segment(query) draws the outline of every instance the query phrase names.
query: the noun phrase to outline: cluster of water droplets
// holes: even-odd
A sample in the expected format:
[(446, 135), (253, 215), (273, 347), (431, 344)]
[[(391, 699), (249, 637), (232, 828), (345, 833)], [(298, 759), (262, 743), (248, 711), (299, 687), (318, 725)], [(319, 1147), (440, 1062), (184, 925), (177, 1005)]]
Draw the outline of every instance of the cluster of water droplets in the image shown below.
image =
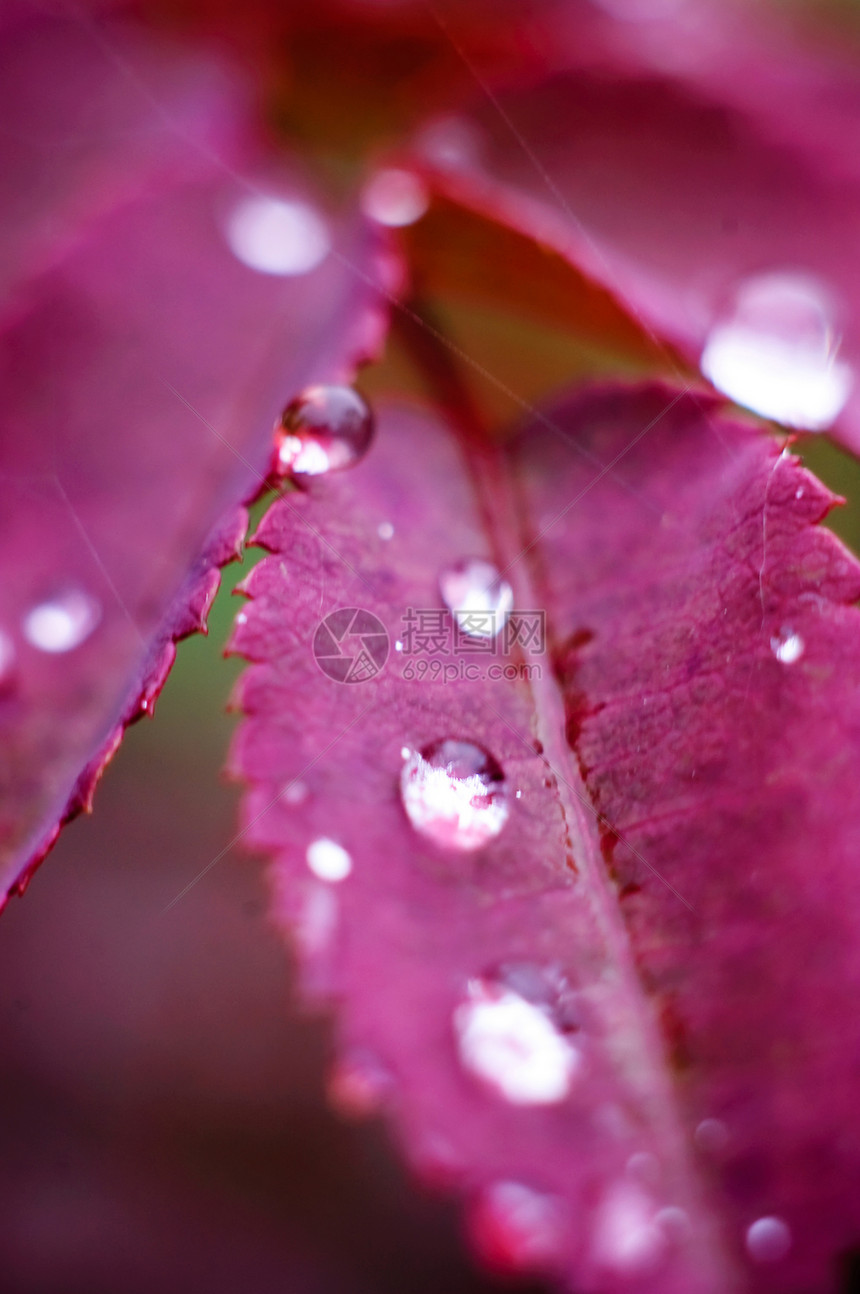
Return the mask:
[(836, 309), (827, 289), (811, 276), (783, 272), (753, 276), (742, 283), (727, 314), (716, 322), (707, 339), (701, 358), (702, 370), (723, 393), (760, 414), (794, 427), (816, 431), (830, 427), (847, 402), (855, 379), (851, 366), (839, 356), (840, 339), (836, 324)]
[[(568, 1100), (585, 1068), (578, 997), (558, 968), (512, 961), (469, 982), (451, 1017), (457, 1056), (465, 1072), (497, 1097), (517, 1107), (552, 1106)], [(509, 789), (501, 765), (486, 749), (468, 739), (444, 738), (416, 750), (404, 746), (399, 794), (414, 830), (441, 848), (458, 852), (478, 851), (499, 836), (509, 817)], [(850, 382), (833, 360), (814, 359), (810, 329), (800, 345), (796, 315), (779, 325), (792, 336), (760, 345), (769, 358), (755, 393), (731, 369), (731, 359), (755, 311), (788, 294), (796, 306), (801, 299), (795, 286), (782, 283), (747, 292), (730, 336), (715, 330), (706, 352), (706, 367), (714, 381), (730, 394), (766, 414), (810, 427), (838, 412), (837, 387), (845, 397)], [(627, 1278), (649, 1272), (661, 1262), (669, 1246), (687, 1239), (690, 1223), (684, 1210), (657, 1203), (648, 1153), (631, 1155), (626, 1174), (596, 1201), (590, 1251), (595, 1268)], [(487, 1184), (472, 1202), (471, 1226), (476, 1246), (494, 1265), (526, 1271), (549, 1271), (562, 1261), (569, 1229), (563, 1200), (515, 1179)], [(373, 435), (373, 416), (363, 399), (348, 386), (314, 386), (288, 404), (278, 428), (277, 471), (293, 478), (316, 476), (352, 466), (366, 454)], [(438, 578), (441, 598), (463, 634), (484, 640), (500, 633), (513, 609), (513, 590), (492, 562), (472, 556), (445, 567)], [(331, 942), (338, 915), (332, 890), (352, 875), (353, 859), (338, 841), (320, 836), (307, 845), (306, 864), (313, 879), (298, 932), (306, 953), (318, 957)], [(353, 1118), (374, 1112), (387, 1100), (394, 1078), (375, 1057), (356, 1052), (339, 1061), (329, 1082), (331, 1098)], [(99, 615), (78, 596), (34, 608), (25, 624), (25, 637), (46, 651), (67, 650), (91, 633)], [(365, 211), (381, 223), (404, 224), (422, 214), (422, 196), (406, 173), (381, 172), (364, 193)], [(752, 1221), (743, 1237), (748, 1255), (756, 1263), (776, 1263), (790, 1251), (792, 1240), (788, 1224), (774, 1215)], [(790, 363), (806, 367), (804, 396), (783, 392), (781, 405), (764, 390), (794, 347)], [(791, 665), (806, 649), (798, 633), (786, 627), (770, 641), (775, 659)], [(704, 1120), (696, 1131), (696, 1145), (707, 1154), (719, 1153), (727, 1134), (718, 1120)], [(307, 798), (307, 786), (297, 780), (284, 788), (281, 799), (292, 806)], [(395, 534), (392, 522), (378, 523), (378, 539), (389, 542)], [(0, 683), (10, 650), (0, 635)]]

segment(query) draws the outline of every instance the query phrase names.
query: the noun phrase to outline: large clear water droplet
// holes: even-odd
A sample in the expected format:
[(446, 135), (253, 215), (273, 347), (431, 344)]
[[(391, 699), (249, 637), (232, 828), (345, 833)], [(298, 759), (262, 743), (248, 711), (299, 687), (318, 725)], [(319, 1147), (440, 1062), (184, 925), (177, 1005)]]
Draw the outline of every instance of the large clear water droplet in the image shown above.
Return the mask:
[(502, 578), (496, 566), (485, 559), (469, 558), (460, 561), (444, 569), (438, 578), (442, 598), (463, 633), (471, 637), (482, 639), (494, 638), (503, 627), (513, 607), (513, 592), (509, 583)]
[(564, 1252), (565, 1229), (562, 1202), (519, 1182), (506, 1180), (493, 1183), (476, 1198), (469, 1213), (469, 1229), (477, 1251), (488, 1265), (500, 1271), (543, 1271), (556, 1265)]
[(318, 385), (307, 389), (286, 407), (277, 430), (277, 467), (280, 474), (298, 478), (316, 476), (350, 467), (362, 458), (370, 446), (374, 429), (373, 417), (367, 402), (351, 387), (335, 385)]
[(732, 312), (712, 328), (701, 358), (701, 369), (722, 392), (764, 416), (801, 429), (822, 430), (830, 426), (844, 407), (853, 385), (853, 372), (849, 364), (838, 358), (839, 337), (835, 327), (835, 311), (827, 290), (811, 277), (790, 273), (775, 273), (749, 278), (739, 287)]
[(791, 1248), (792, 1239), (789, 1227), (782, 1219), (774, 1216), (767, 1216), (759, 1219), (750, 1225), (746, 1234), (746, 1248), (753, 1261), (763, 1263), (776, 1262), (785, 1257)]
[(94, 598), (80, 590), (74, 588), (36, 606), (24, 616), (22, 631), (25, 638), (31, 645), (42, 651), (50, 653), (64, 653), (81, 645), (92, 633), (100, 621), (102, 613), (101, 604)]
[(316, 268), (327, 257), (331, 244), (326, 224), (315, 208), (300, 200), (288, 200), (268, 195), (252, 194), (242, 199), (234, 208), (227, 220), (226, 234), (231, 250), (242, 263), (261, 273), (289, 276), (305, 274)]
[(544, 1010), (494, 980), (481, 979), (471, 982), (467, 1000), (459, 1005), (454, 1014), (454, 1026), (460, 1059), (466, 1069), (512, 1103), (526, 1105), (554, 1104), (566, 1099), (581, 1061), (581, 1053), (558, 1029)]
[(425, 184), (415, 173), (397, 168), (380, 169), (370, 180), (361, 193), (361, 207), (365, 214), (379, 223), (391, 227), (404, 227), (415, 223), (428, 209), (429, 197)]
[(471, 742), (448, 739), (433, 743), (420, 751), (407, 751), (400, 781), (402, 801), (411, 823), (419, 832), (445, 848), (467, 851), (480, 849), (500, 833), (509, 817), (507, 787), (501, 766), (488, 752)]

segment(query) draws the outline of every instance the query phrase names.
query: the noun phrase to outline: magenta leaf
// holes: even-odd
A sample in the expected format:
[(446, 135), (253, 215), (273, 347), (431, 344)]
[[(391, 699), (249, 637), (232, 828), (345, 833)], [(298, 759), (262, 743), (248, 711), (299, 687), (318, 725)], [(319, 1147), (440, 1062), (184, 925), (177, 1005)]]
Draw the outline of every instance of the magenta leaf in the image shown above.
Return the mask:
[[(464, 1194), (474, 1243), (492, 1265), (551, 1274), (576, 1291), (829, 1290), (858, 1231), (857, 997), (857, 644), (860, 567), (820, 521), (835, 500), (791, 455), (753, 425), (729, 420), (710, 402), (655, 386), (571, 395), (500, 451), (415, 408), (381, 409), (376, 442), (359, 466), (274, 503), (256, 535), (269, 554), (250, 574), (232, 645), (254, 663), (242, 678), (233, 770), (248, 782), (244, 839), (272, 856), (276, 917), (295, 939), (307, 993), (338, 1002), (339, 1062), (330, 1082), (335, 1102), (353, 1114), (384, 1106), (392, 1112), (415, 1170)], [(503, 615), (508, 581), (515, 610), (497, 639), (457, 629), (439, 593), (462, 616), (463, 558), (495, 563), (491, 603)]]
[(87, 805), (96, 779), (130, 719), (150, 709), (174, 656), (173, 640), (203, 626), (222, 563), (235, 554), (246, 525), (238, 504), (259, 489), (271, 452), (272, 429), (284, 404), (309, 381), (346, 378), (380, 343), (383, 321), (380, 303), (387, 267), (375, 232), (322, 210), (287, 158), (274, 169), (245, 117), (247, 95), (231, 76), (148, 42), (133, 30), (81, 20), (14, 24), (2, 47), (4, 120), (2, 182), (11, 214), (6, 274), (16, 279), (2, 322), (0, 466), (6, 499), (0, 537), (5, 575), (0, 600), (0, 730), (4, 754), (0, 815), (0, 902), (24, 884), (64, 820)]
[(858, 107), (856, 68), (843, 52), (823, 45), (813, 52), (770, 16), (749, 8), (693, 0), (661, 21), (612, 21), (591, 6), (565, 6), (545, 75), (501, 94), (477, 77), (472, 118), (475, 139), (470, 164), (439, 171), (439, 190), (550, 244), (609, 287), (659, 339), (673, 343), (732, 399), (794, 428), (830, 429), (855, 452), (860, 448), (860, 277)]

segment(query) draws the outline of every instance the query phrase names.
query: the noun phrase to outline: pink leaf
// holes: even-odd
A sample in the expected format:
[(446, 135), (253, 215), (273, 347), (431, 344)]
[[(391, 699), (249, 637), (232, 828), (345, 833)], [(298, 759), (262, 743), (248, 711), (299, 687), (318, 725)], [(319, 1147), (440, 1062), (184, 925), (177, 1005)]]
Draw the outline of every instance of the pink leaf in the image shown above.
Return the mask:
[(16, 26), (3, 44), (3, 184), (10, 224), (4, 273), (18, 279), (2, 320), (0, 466), (6, 496), (0, 543), (5, 574), (0, 597), (0, 731), (4, 753), (0, 816), (0, 901), (24, 883), (56, 834), (58, 822), (87, 806), (96, 779), (129, 720), (150, 709), (173, 659), (173, 640), (204, 626), (220, 565), (234, 555), (245, 530), (238, 504), (258, 489), (269, 459), (272, 428), (282, 407), (308, 380), (348, 377), (382, 339), (381, 286), (390, 270), (373, 233), (324, 211), (286, 158), (275, 168), (245, 119), (247, 95), (230, 75), (149, 44), (131, 28), (49, 20)]
[(436, 176), (440, 190), (558, 248), (608, 286), (655, 335), (674, 343), (735, 401), (794, 427), (816, 430), (831, 428), (855, 451), (860, 447), (860, 273), (857, 73), (850, 49), (812, 48), (764, 8), (694, 0), (650, 14), (654, 6), (612, 0), (602, 6), (561, 6), (561, 22), (546, 16), (536, 37), (547, 49), (547, 73), (503, 92), (476, 71), (470, 164)]
[[(493, 1265), (554, 1274), (575, 1290), (709, 1291), (830, 1289), (840, 1256), (857, 1237), (856, 995), (857, 650), (860, 567), (819, 522), (835, 500), (795, 459), (750, 425), (728, 421), (708, 402), (655, 387), (570, 396), (503, 450), (493, 450), (419, 410), (384, 409), (375, 446), (359, 466), (273, 504), (257, 535), (271, 555), (253, 570), (232, 645), (256, 663), (244, 675), (233, 769), (248, 781), (244, 839), (271, 855), (277, 919), (295, 936), (307, 992), (339, 1001), (340, 1058), (331, 1094), (350, 1113), (389, 1107), (417, 1171), (466, 1195), (473, 1241)], [(440, 597), (439, 575), (466, 557), (493, 561), (513, 587), (514, 625), (546, 611), (549, 651), (503, 654), (502, 640), (452, 642), (454, 625)], [(362, 682), (335, 682), (331, 636), (371, 655)], [(421, 760), (474, 775), (453, 814), (457, 783)], [(372, 618), (382, 621), (392, 649), (384, 666)], [(367, 614), (352, 640), (342, 636), (357, 607)], [(433, 750), (443, 741), (475, 743), (474, 750)], [(421, 652), (414, 619), (423, 615), (428, 649)], [(460, 567), (443, 584), (455, 605)]]

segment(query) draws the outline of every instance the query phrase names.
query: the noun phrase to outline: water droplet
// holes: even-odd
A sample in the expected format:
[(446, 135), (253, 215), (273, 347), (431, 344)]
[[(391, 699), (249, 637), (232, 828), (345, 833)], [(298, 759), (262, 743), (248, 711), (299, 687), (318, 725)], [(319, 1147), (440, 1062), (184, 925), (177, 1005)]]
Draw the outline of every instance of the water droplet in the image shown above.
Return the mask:
[(92, 633), (100, 621), (102, 613), (100, 602), (79, 590), (70, 590), (31, 609), (24, 618), (22, 629), (25, 638), (33, 646), (48, 653), (64, 653), (81, 645)]
[(563, 1253), (565, 1231), (562, 1205), (560, 1201), (516, 1181), (501, 1181), (488, 1186), (474, 1201), (469, 1214), (469, 1230), (478, 1253), (490, 1267), (503, 1271), (543, 1271), (556, 1265)]
[(263, 273), (288, 276), (305, 274), (317, 267), (327, 255), (331, 245), (327, 226), (316, 210), (306, 202), (265, 195), (249, 195), (240, 201), (229, 216), (226, 227), (227, 240), (235, 256), (249, 267)]
[(721, 1120), (713, 1118), (706, 1118), (699, 1123), (695, 1129), (694, 1138), (697, 1147), (706, 1154), (718, 1154), (724, 1150), (728, 1142), (728, 1131), (725, 1124)]
[(421, 751), (410, 751), (402, 769), (400, 783), (403, 804), (412, 825), (421, 833), (443, 847), (465, 851), (480, 849), (500, 833), (508, 818), (507, 788), (501, 767), (489, 753), (471, 742), (455, 740), (441, 740), (426, 747)]
[(625, 1274), (640, 1273), (654, 1268), (662, 1257), (666, 1247), (666, 1234), (657, 1221), (657, 1212), (649, 1195), (637, 1187), (625, 1183), (616, 1187), (609, 1193), (598, 1211), (595, 1234), (595, 1257), (600, 1266)]
[(544, 1010), (496, 982), (478, 979), (470, 984), (468, 999), (455, 1009), (454, 1024), (460, 1059), (466, 1069), (514, 1104), (537, 1105), (558, 1103), (567, 1097), (575, 1074), (581, 1063), (580, 1053), (557, 1029)]
[(804, 486), (798, 486), (795, 492), (795, 499), (799, 500), (804, 497), (805, 491)]
[(777, 660), (785, 664), (792, 664), (801, 658), (805, 650), (805, 644), (803, 638), (798, 634), (789, 630), (783, 630), (779, 635), (771, 638), (770, 645), (773, 653)]
[(277, 466), (281, 474), (300, 478), (320, 475), (350, 467), (360, 460), (367, 451), (372, 439), (374, 427), (371, 410), (362, 397), (351, 387), (332, 385), (318, 385), (307, 389), (286, 407), (276, 432), (278, 449)]
[(288, 783), (281, 792), (281, 798), (287, 803), (291, 805), (297, 805), (303, 803), (307, 798), (309, 794), (309, 790), (306, 784), (300, 780), (295, 780)]
[(352, 860), (348, 852), (339, 844), (327, 838), (319, 838), (311, 843), (307, 849), (306, 858), (309, 869), (321, 880), (331, 883), (341, 882), (348, 877), (352, 869)]
[(382, 522), (377, 528), (377, 532), (380, 539), (387, 541), (393, 538), (394, 532), (394, 527), (392, 523), (388, 522)]
[(242, 611), (237, 614), (235, 619), (237, 624), (242, 625), (246, 624), (248, 620), (248, 616), (246, 612)]
[(655, 1186), (660, 1181), (660, 1162), (654, 1154), (649, 1152), (637, 1152), (629, 1157), (626, 1167), (627, 1173), (634, 1179), (645, 1185)]
[(513, 592), (509, 583), (503, 579), (495, 565), (484, 559), (473, 558), (462, 560), (444, 569), (439, 578), (439, 586), (443, 601), (456, 620), (461, 632), (478, 639), (494, 638), (503, 627), (513, 607)]
[(787, 1255), (791, 1247), (792, 1239), (790, 1229), (781, 1218), (773, 1216), (767, 1216), (759, 1219), (750, 1225), (746, 1234), (746, 1248), (754, 1262), (766, 1263), (778, 1261)]
[(326, 1086), (328, 1100), (342, 1116), (352, 1119), (365, 1119), (378, 1112), (382, 1107), (391, 1093), (394, 1083), (393, 1076), (377, 1057), (365, 1050), (356, 1049), (339, 1058), (331, 1069)]
[(454, 113), (436, 118), (424, 125), (415, 138), (415, 150), (435, 166), (443, 170), (454, 171), (466, 170), (476, 165), (480, 160), (484, 140), (480, 128), (474, 123)]
[(400, 640), (396, 640), (394, 645), (397, 652), (402, 652), (404, 649), (404, 643)]
[(403, 227), (415, 223), (428, 209), (429, 197), (426, 187), (421, 178), (412, 172), (396, 168), (379, 170), (370, 180), (361, 194), (361, 207), (366, 215), (377, 222), (390, 227)]
[(773, 273), (749, 278), (740, 287), (730, 316), (714, 324), (701, 357), (702, 370), (724, 394), (762, 415), (795, 427), (821, 431), (829, 427), (844, 407), (854, 381), (851, 366), (838, 358), (840, 340), (834, 325), (834, 309), (826, 290), (813, 279), (796, 273)]

